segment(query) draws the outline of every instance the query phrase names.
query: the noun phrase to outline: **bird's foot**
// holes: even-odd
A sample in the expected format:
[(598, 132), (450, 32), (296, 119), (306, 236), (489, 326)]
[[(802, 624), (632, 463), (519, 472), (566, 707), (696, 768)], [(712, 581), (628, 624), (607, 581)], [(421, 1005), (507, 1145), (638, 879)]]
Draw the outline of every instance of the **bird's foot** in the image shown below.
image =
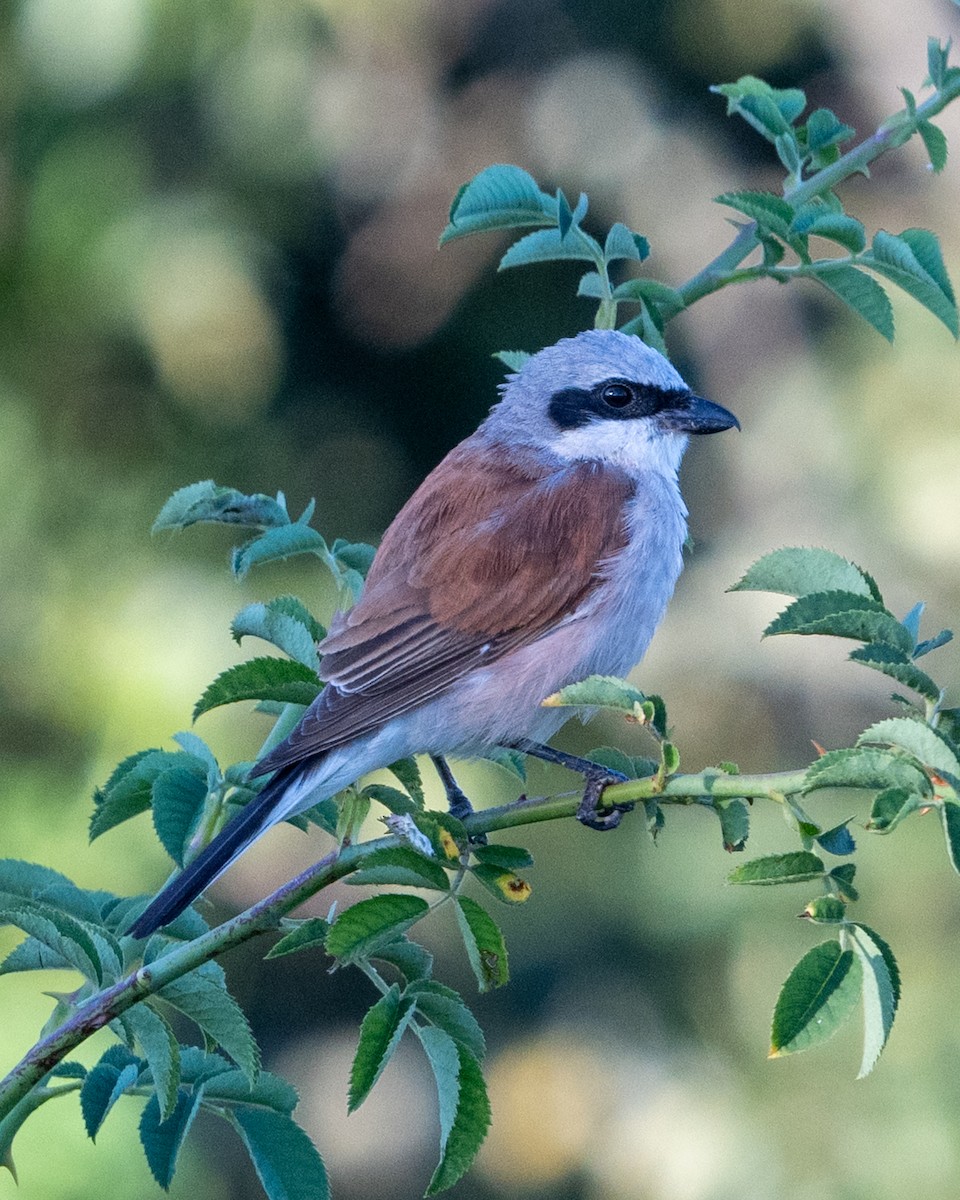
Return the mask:
[[(456, 781), (445, 759), (441, 756), (431, 756), (443, 784), (448, 804), (448, 812), (459, 821), (464, 821), (475, 812), (471, 802)], [(476, 834), (472, 836), (468, 834), (469, 841), (473, 844), (480, 845), (487, 845), (487, 839), (486, 834)]]
[(605, 788), (613, 784), (627, 782), (627, 777), (619, 772), (598, 766), (593, 771), (585, 772), (586, 786), (576, 814), (577, 820), (588, 828), (599, 831), (606, 831), (616, 828), (620, 823), (624, 813), (632, 811), (635, 806), (633, 802), (603, 806), (602, 796)]

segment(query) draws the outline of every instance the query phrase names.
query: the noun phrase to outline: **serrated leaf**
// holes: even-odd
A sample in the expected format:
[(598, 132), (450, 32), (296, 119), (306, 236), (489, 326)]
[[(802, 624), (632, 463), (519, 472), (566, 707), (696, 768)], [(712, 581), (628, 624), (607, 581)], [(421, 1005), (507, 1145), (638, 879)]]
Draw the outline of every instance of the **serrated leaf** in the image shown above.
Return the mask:
[(845, 214), (837, 214), (820, 208), (812, 212), (808, 210), (796, 216), (791, 225), (791, 231), (796, 234), (821, 237), (841, 245), (852, 253), (860, 253), (866, 245), (865, 229), (861, 222)]
[(555, 198), (542, 191), (529, 173), (511, 164), (495, 164), (484, 169), (460, 189), (451, 207), (449, 223), (440, 236), (441, 245), (458, 237), (489, 230), (537, 225), (555, 225), (557, 218), (557, 203)]
[(948, 158), (948, 140), (940, 128), (925, 120), (918, 123), (918, 129), (934, 173), (940, 173), (946, 165)]
[(399, 986), (394, 983), (367, 1012), (361, 1025), (358, 1046), (352, 1065), (349, 1088), (348, 1109), (352, 1113), (362, 1104), (392, 1056), (415, 1011), (413, 1002), (402, 999)]
[(821, 878), (825, 873), (825, 865), (817, 855), (807, 851), (797, 851), (790, 853), (766, 856), (743, 863), (732, 871), (728, 877), (728, 882), (735, 884), (758, 885), (775, 885), (809, 881)]
[[(211, 1079), (209, 1070), (202, 1073), (205, 1080), (205, 1100), (210, 1101), (225, 1101), (234, 1107), (268, 1108), (278, 1113), (289, 1115), (295, 1108), (299, 1099), (297, 1092), (291, 1085), (278, 1076), (262, 1071), (255, 1086), (251, 1089), (249, 1081), (239, 1069), (231, 1068), (223, 1071), (216, 1071)], [(192, 1049), (185, 1050), (185, 1059)], [(225, 1058), (222, 1065), (230, 1067)], [(216, 1057), (208, 1054), (207, 1059)]]
[(843, 950), (837, 940), (831, 940), (811, 949), (794, 967), (783, 986), (774, 1011), (771, 1035), (771, 1058), (805, 1050), (826, 1041), (852, 1013), (860, 994), (862, 973), (852, 950)]
[(134, 1006), (121, 1015), (121, 1023), (135, 1039), (149, 1067), (159, 1103), (160, 1119), (165, 1120), (172, 1114), (176, 1104), (180, 1078), (179, 1045), (167, 1021), (145, 1001)]
[(330, 928), (329, 923), (321, 918), (307, 918), (297, 927), (280, 939), (268, 952), (264, 957), (268, 959), (275, 958), (308, 949), (325, 948), (325, 940)]
[(505, 984), (509, 977), (507, 952), (501, 931), (485, 909), (468, 897), (458, 895), (456, 903), (457, 919), (470, 963), (477, 980), (479, 991), (483, 992)]
[(457, 992), (434, 980), (417, 980), (410, 983), (403, 994), (412, 1000), (421, 1014), (456, 1041), (465, 1046), (478, 1061), (482, 1061), (486, 1051), (484, 1035), (475, 1017)]
[(477, 861), (507, 870), (518, 870), (531, 867), (534, 861), (533, 857), (526, 848), (516, 847), (494, 843), (473, 847), (473, 855)]
[(903, 748), (928, 767), (960, 776), (960, 761), (947, 740), (925, 722), (908, 718), (889, 718), (876, 723), (862, 733), (857, 740), (857, 745), (874, 744), (897, 746)]
[(327, 952), (344, 963), (353, 962), (372, 953), (388, 942), (397, 938), (427, 913), (429, 906), (425, 900), (415, 895), (379, 895), (363, 900), (342, 912), (329, 930), (326, 941)]
[(267, 657), (258, 657), (230, 668), (220, 674), (207, 688), (195, 706), (193, 714), (194, 719), (216, 707), (244, 700), (273, 700), (285, 703), (309, 705), (321, 691), (321, 685), (315, 672), (301, 663), (286, 659)]
[(945, 293), (940, 281), (934, 278), (920, 262), (908, 240), (901, 236), (893, 235), (879, 230), (873, 240), (871, 253), (862, 260), (870, 268), (898, 285), (941, 321), (956, 338), (960, 332), (957, 309), (952, 294)]
[(811, 764), (806, 773), (804, 785), (805, 792), (828, 787), (848, 787), (877, 790), (893, 787), (903, 788), (923, 797), (932, 795), (932, 787), (920, 764), (906, 755), (868, 747), (859, 747), (828, 752)]
[(245, 1075), (251, 1087), (255, 1086), (260, 1070), (260, 1053), (245, 1014), (233, 996), (223, 987), (203, 975), (193, 972), (167, 985), (157, 993), (160, 998), (185, 1015), (229, 1055)]
[(815, 923), (832, 924), (844, 923), (846, 919), (846, 904), (836, 897), (828, 895), (818, 897), (809, 904), (801, 915)]
[(742, 106), (747, 99), (761, 98), (774, 105), (783, 121), (788, 126), (797, 120), (806, 106), (806, 97), (803, 91), (797, 88), (785, 89), (776, 89), (764, 81), (754, 76), (747, 75), (739, 78), (735, 83), (710, 86), (710, 92), (725, 96), (728, 102), (727, 115), (738, 113), (743, 116), (761, 132), (767, 134), (766, 127), (754, 124), (750, 112), (742, 112)]
[(133, 1055), (122, 1044), (110, 1047), (96, 1064), (87, 1074), (80, 1091), (81, 1111), (88, 1136), (94, 1140), (107, 1115), (124, 1091), (136, 1083), (142, 1066), (141, 1060)]
[(862, 988), (864, 1019), (864, 1050), (858, 1078), (863, 1078), (871, 1072), (889, 1037), (900, 996), (899, 968), (889, 947), (871, 928), (859, 923), (853, 923), (848, 928), (848, 933), (861, 963), (863, 980)]
[(530, 898), (532, 888), (526, 881), (512, 871), (481, 862), (471, 867), (470, 872), (477, 881), (501, 903), (513, 904), (524, 903)]
[(323, 1161), (307, 1134), (289, 1117), (272, 1111), (242, 1108), (233, 1112), (233, 1120), (242, 1138), (269, 1200), (330, 1200), (330, 1190)]
[(311, 618), (308, 625), (300, 615), (294, 616), (288, 609), (289, 605), (280, 606), (280, 601), (291, 599), (285, 597), (267, 604), (257, 603), (248, 605), (236, 615), (231, 625), (231, 631), (238, 644), (244, 636), (256, 636), (271, 643), (291, 658), (301, 663), (316, 673), (319, 667), (319, 660), (316, 643), (325, 636), (322, 626)]
[(495, 747), (487, 747), (476, 753), (475, 757), (495, 764), (522, 782), (526, 782), (527, 775), (525, 755), (520, 751), (504, 747), (493, 746)]
[(630, 779), (648, 778), (657, 772), (659, 764), (653, 760), (645, 757), (631, 756), (616, 748), (612, 747), (600, 746), (590, 751), (590, 761), (619, 773)]
[(955, 871), (960, 875), (960, 805), (952, 801), (944, 801), (939, 808), (950, 861)]
[(751, 565), (741, 579), (728, 590), (735, 591), (749, 590), (775, 592), (801, 598), (809, 594), (839, 591), (857, 594), (870, 598), (882, 604), (882, 598), (872, 578), (859, 567), (834, 552), (820, 548), (788, 547), (768, 553)]
[(419, 809), (423, 809), (425, 802), (422, 779), (419, 767), (415, 758), (409, 757), (390, 764), (387, 768), (399, 781), (414, 801)]
[[(367, 543), (359, 542), (350, 542), (342, 538), (336, 538), (331, 548), (331, 552), (338, 565), (347, 570), (354, 571), (365, 579), (368, 573), (376, 554), (376, 547)], [(320, 637), (324, 636), (322, 632)]]
[(584, 298), (600, 300), (605, 299), (607, 295), (607, 287), (597, 271), (589, 271), (582, 275), (578, 283), (576, 294), (577, 298)]
[(171, 858), (180, 866), (184, 866), (183, 855), (187, 840), (203, 810), (208, 794), (207, 783), (190, 770), (182, 767), (175, 767), (158, 774), (151, 787), (153, 824), (158, 838)]
[(173, 767), (182, 766), (188, 769), (193, 765), (201, 771), (206, 769), (203, 763), (190, 753), (149, 750), (126, 759), (113, 773), (107, 783), (95, 796), (95, 808), (90, 821), (89, 835), (92, 840), (124, 821), (149, 809), (152, 802), (152, 788), (154, 780), (164, 771)]
[(9, 903), (0, 910), (0, 925), (9, 924), (19, 928), (44, 946), (58, 958), (93, 982), (102, 985), (105, 977), (103, 962), (92, 934), (82, 923), (67, 913), (27, 900), (23, 900), (13, 904)]
[(623, 712), (643, 720), (642, 706), (646, 699), (645, 695), (625, 680), (614, 676), (593, 675), (583, 680), (565, 687), (547, 697), (541, 704), (545, 707), (562, 707), (566, 706), (611, 709)]
[(669, 360), (669, 356), (663, 333), (664, 320), (658, 309), (648, 304), (646, 300), (641, 300), (639, 314), (619, 328), (621, 333), (639, 337), (642, 341)]
[(819, 108), (810, 114), (805, 126), (806, 130), (807, 144), (810, 150), (817, 151), (850, 139), (855, 134), (855, 130), (838, 119), (835, 113), (826, 108)]
[(604, 243), (603, 256), (607, 263), (618, 260), (643, 261), (649, 256), (649, 244), (646, 238), (634, 233), (624, 224), (617, 222), (610, 229)]
[(329, 551), (323, 538), (314, 528), (298, 522), (271, 529), (243, 544), (234, 548), (231, 559), (231, 570), (238, 580), (242, 580), (253, 566), (286, 559), (301, 554), (313, 554), (325, 559), (329, 559)]
[(859, 893), (853, 885), (853, 881), (856, 871), (856, 865), (852, 863), (843, 863), (833, 868), (827, 877), (828, 882), (832, 884), (840, 894), (843, 899), (849, 902), (854, 902), (859, 899)]
[(166, 1117), (162, 1117), (156, 1095), (151, 1096), (143, 1112), (139, 1128), (141, 1141), (151, 1172), (161, 1188), (168, 1189), (173, 1178), (180, 1149), (197, 1113), (203, 1093), (201, 1087), (189, 1090), (179, 1089), (171, 1113)]
[(345, 883), (408, 886), (448, 891), (450, 886), (449, 875), (437, 860), (420, 853), (408, 846), (399, 846), (374, 851), (365, 859), (362, 867), (345, 878)]
[(405, 938), (401, 938), (382, 946), (377, 947), (372, 957), (379, 961), (387, 962), (398, 970), (408, 982), (429, 978), (432, 971), (433, 957), (424, 947)]
[(866, 828), (873, 832), (882, 833), (890, 832), (908, 815), (918, 808), (918, 800), (915, 793), (903, 787), (891, 787), (878, 792), (874, 799)]
[(727, 192), (715, 198), (715, 202), (730, 207), (747, 216), (765, 230), (784, 240), (792, 240), (791, 225), (794, 215), (794, 209), (786, 200), (772, 193), (750, 191)]
[(405, 792), (387, 785), (373, 784), (364, 787), (361, 794), (366, 797), (383, 805), (391, 812), (398, 815), (410, 815), (420, 810), (414, 800)]
[(939, 702), (941, 690), (932, 678), (916, 666), (899, 647), (881, 643), (876, 643), (858, 648), (849, 654), (850, 661), (858, 662), (881, 672), (905, 686), (913, 689), (934, 703)]
[(471, 1166), (484, 1139), (491, 1120), (490, 1106), (481, 1070), (476, 1060), (463, 1045), (457, 1044), (457, 1051), (459, 1059), (458, 1090), (456, 1109), (452, 1125), (442, 1150), (441, 1159), (427, 1189), (426, 1196), (433, 1195), (452, 1187)]
[(764, 637), (780, 634), (823, 635), (855, 639), (866, 642), (881, 642), (897, 646), (907, 653), (913, 650), (913, 639), (903, 625), (878, 602), (871, 597), (843, 591), (827, 591), (803, 596), (790, 605), (764, 629)]
[(268, 528), (289, 524), (289, 517), (282, 495), (274, 499), (263, 494), (246, 495), (233, 488), (219, 486), (209, 480), (178, 489), (163, 506), (152, 527), (154, 533), (166, 529), (182, 529), (199, 522), (212, 522)]
[(602, 255), (601, 247), (595, 240), (581, 230), (577, 230), (577, 236), (562, 237), (559, 229), (544, 229), (525, 235), (511, 246), (499, 261), (498, 270), (548, 261), (573, 260), (593, 262)]
[(442, 1157), (456, 1117), (459, 1087), (460, 1060), (456, 1042), (442, 1029), (432, 1026), (417, 1027), (417, 1035), (423, 1047), (435, 1079), (437, 1089), (440, 1130), (440, 1151)]
[(936, 235), (930, 231), (922, 228), (911, 228), (903, 230), (899, 238), (908, 245), (918, 263), (951, 303), (955, 303), (954, 293), (944, 261), (939, 241)]
[(713, 807), (720, 821), (724, 849), (730, 852), (742, 851), (748, 838), (750, 822), (748, 810), (744, 802), (738, 799), (716, 802)]
[(842, 300), (887, 340), (892, 342), (894, 337), (894, 323), (892, 306), (883, 287), (861, 270), (849, 265), (834, 265), (819, 261), (809, 275)]

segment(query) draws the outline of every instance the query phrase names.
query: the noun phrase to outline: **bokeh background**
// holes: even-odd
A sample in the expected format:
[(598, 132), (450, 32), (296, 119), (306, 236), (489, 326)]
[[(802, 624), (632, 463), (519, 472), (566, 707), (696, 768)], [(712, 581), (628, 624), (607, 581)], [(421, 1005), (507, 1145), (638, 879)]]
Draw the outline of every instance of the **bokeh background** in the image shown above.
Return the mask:
[[(246, 654), (229, 640), (228, 620), (244, 603), (293, 589), (323, 612), (331, 597), (320, 566), (294, 564), (232, 582), (224, 530), (150, 539), (149, 525), (169, 492), (199, 478), (288, 496), (292, 512), (316, 495), (323, 533), (374, 541), (417, 482), (486, 413), (501, 373), (492, 351), (536, 348), (591, 323), (591, 305), (574, 299), (577, 265), (495, 275), (501, 244), (493, 235), (435, 249), (456, 186), (492, 161), (518, 162), (547, 186), (589, 192), (597, 228), (621, 218), (652, 240), (650, 271), (669, 283), (684, 280), (724, 246), (730, 231), (712, 197), (732, 187), (775, 188), (780, 178), (766, 146), (706, 88), (749, 72), (807, 92), (867, 134), (925, 75), (925, 37), (958, 32), (960, 13), (942, 0), (226, 0), (14, 0), (0, 9), (0, 713), (2, 854), (52, 864), (85, 885), (134, 892), (156, 888), (167, 868), (145, 818), (86, 845), (91, 790), (120, 758), (189, 726), (191, 706), (212, 676)], [(494, 1125), (477, 1167), (456, 1192), (465, 1198), (663, 1200), (954, 1197), (960, 1184), (960, 881), (949, 870), (935, 817), (912, 821), (891, 839), (862, 837), (860, 915), (894, 945), (906, 980), (901, 1015), (876, 1074), (859, 1084), (856, 1029), (811, 1056), (766, 1063), (769, 1016), (784, 975), (819, 934), (796, 919), (805, 893), (729, 889), (717, 825), (703, 813), (673, 810), (657, 847), (632, 820), (604, 839), (572, 826), (531, 830), (534, 896), (522, 909), (500, 911), (513, 957), (511, 987), (473, 1005), (489, 1035)], [(782, 544), (826, 544), (875, 573), (896, 612), (926, 599), (931, 631), (960, 620), (960, 357), (947, 332), (908, 300), (894, 297), (899, 338), (892, 348), (812, 286), (733, 289), (699, 304), (670, 328), (672, 354), (697, 388), (738, 412), (744, 430), (694, 446), (683, 471), (697, 547), (637, 683), (665, 695), (687, 768), (733, 758), (747, 771), (798, 767), (811, 757), (810, 739), (841, 746), (890, 708), (883, 679), (845, 662), (844, 646), (808, 638), (759, 643), (775, 598), (724, 593), (754, 558)], [(324, 1152), (340, 1200), (419, 1196), (437, 1152), (430, 1073), (413, 1048), (402, 1050), (361, 1113), (346, 1119), (346, 1076), (369, 985), (304, 954), (265, 968), (253, 946), (227, 964), (273, 1067), (301, 1088), (300, 1118)], [(159, 1195), (136, 1144), (137, 1104), (123, 1104), (91, 1146), (73, 1101), (45, 1106), (16, 1143), (22, 1200)], [(850, 207), (871, 229), (935, 228), (957, 278), (960, 111), (946, 114), (955, 154), (939, 177), (911, 144), (844, 189)], [(220, 1199), (260, 1195), (251, 1169), (224, 1126), (200, 1123), (170, 1195)], [(321, 852), (321, 845), (286, 827), (271, 834), (215, 888), (213, 912), (245, 905)], [(0, 979), (0, 1046), (5, 1070), (35, 1038), (60, 979)], [(225, 762), (250, 757), (266, 732), (261, 719), (238, 708), (204, 716), (200, 730)], [(438, 919), (429, 932), (443, 979), (472, 992), (452, 925)], [(642, 754), (642, 733), (603, 723), (562, 735), (575, 751), (606, 741)], [(479, 802), (505, 802), (513, 786), (494, 766), (462, 771)], [(791, 845), (777, 814), (755, 811), (754, 854)], [(841, 819), (858, 808), (848, 797), (821, 799), (816, 814)], [(570, 788), (570, 777), (532, 770), (531, 790)], [(939, 678), (958, 679), (954, 648), (939, 651)]]

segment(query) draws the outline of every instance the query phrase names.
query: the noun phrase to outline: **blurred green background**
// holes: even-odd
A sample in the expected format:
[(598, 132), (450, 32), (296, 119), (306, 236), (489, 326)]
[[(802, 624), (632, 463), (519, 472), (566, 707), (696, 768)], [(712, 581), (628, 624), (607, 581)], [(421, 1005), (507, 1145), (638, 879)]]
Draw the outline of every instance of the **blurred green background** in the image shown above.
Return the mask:
[[(515, 162), (569, 195), (588, 190), (598, 226), (621, 218), (652, 240), (650, 270), (669, 283), (687, 278), (724, 245), (730, 230), (711, 196), (735, 187), (777, 188), (779, 171), (756, 134), (728, 120), (706, 86), (750, 72), (807, 93), (867, 134), (925, 74), (925, 37), (957, 33), (960, 13), (941, 0), (225, 0), (14, 0), (0, 9), (0, 555), (4, 585), (0, 685), (2, 853), (59, 867), (83, 885), (133, 892), (157, 888), (167, 866), (144, 818), (85, 845), (91, 791), (120, 758), (189, 726), (192, 704), (215, 673), (247, 655), (229, 640), (228, 620), (245, 603), (292, 589), (323, 613), (331, 598), (321, 567), (293, 566), (232, 582), (223, 530), (150, 540), (150, 522), (173, 489), (206, 477), (250, 491), (284, 489), (294, 512), (315, 495), (324, 534), (374, 541), (417, 482), (486, 412), (501, 374), (492, 351), (537, 348), (592, 321), (591, 305), (574, 299), (577, 266), (494, 274), (500, 243), (492, 236), (435, 248), (455, 188), (491, 161)], [(477, 1167), (455, 1193), (465, 1198), (662, 1200), (955, 1198), (960, 1182), (960, 883), (948, 867), (935, 817), (912, 821), (892, 839), (862, 837), (860, 916), (899, 953), (906, 989), (897, 1028), (875, 1075), (858, 1084), (855, 1029), (809, 1057), (766, 1063), (768, 1020), (781, 980), (818, 933), (795, 919), (807, 895), (731, 890), (715, 821), (675, 809), (656, 848), (633, 820), (605, 839), (570, 825), (532, 830), (534, 898), (520, 910), (501, 911), (512, 955), (512, 986), (473, 1005), (489, 1035), (494, 1125)], [(895, 612), (927, 600), (931, 631), (960, 621), (960, 358), (934, 318), (895, 296), (899, 338), (892, 349), (820, 291), (767, 284), (713, 296), (671, 326), (671, 350), (692, 384), (737, 412), (744, 431), (693, 447), (683, 473), (697, 547), (637, 683), (666, 695), (686, 768), (733, 758), (746, 770), (786, 769), (809, 761), (811, 740), (841, 746), (890, 707), (883, 678), (844, 662), (844, 646), (814, 639), (758, 642), (776, 599), (723, 592), (759, 554), (784, 544), (826, 544), (874, 572)], [(437, 1140), (428, 1067), (404, 1047), (362, 1111), (346, 1119), (346, 1076), (369, 985), (304, 954), (263, 968), (258, 945), (227, 962), (268, 1058), (302, 1089), (299, 1117), (325, 1154), (339, 1200), (416, 1197), (430, 1176)], [(135, 1141), (136, 1105), (121, 1106), (92, 1147), (73, 1101), (45, 1106), (16, 1142), (21, 1200), (159, 1195)], [(957, 279), (960, 111), (943, 119), (954, 156), (938, 178), (912, 143), (844, 190), (868, 228), (933, 227)], [(170, 1195), (241, 1199), (261, 1192), (226, 1127), (201, 1124)], [(272, 833), (216, 886), (213, 911), (245, 905), (321, 853), (321, 843), (286, 827)], [(58, 978), (0, 979), (0, 1045), (6, 1070), (36, 1037)], [(266, 731), (260, 718), (234, 708), (204, 717), (200, 728), (224, 762), (251, 757)], [(472, 991), (451, 923), (430, 928), (443, 979)], [(602, 723), (563, 734), (572, 750), (610, 741), (642, 754), (642, 734)], [(506, 802), (512, 785), (492, 767), (464, 767), (467, 790), (482, 802)], [(777, 814), (755, 811), (754, 854), (791, 845)], [(570, 788), (570, 777), (532, 769), (531, 790)], [(814, 813), (842, 820), (852, 801), (825, 796)], [(939, 652), (938, 678), (959, 678), (954, 647)]]

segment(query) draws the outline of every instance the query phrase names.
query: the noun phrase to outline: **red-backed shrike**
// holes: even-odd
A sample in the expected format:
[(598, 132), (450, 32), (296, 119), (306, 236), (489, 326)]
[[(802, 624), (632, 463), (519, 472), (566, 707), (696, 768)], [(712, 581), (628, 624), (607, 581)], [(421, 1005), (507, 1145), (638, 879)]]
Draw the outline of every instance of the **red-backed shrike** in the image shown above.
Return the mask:
[[(544, 697), (589, 674), (625, 675), (643, 656), (681, 572), (687, 513), (676, 476), (690, 434), (714, 433), (738, 424), (731, 412), (692, 393), (668, 360), (634, 336), (595, 329), (535, 353), (502, 387), (501, 399), (478, 430), (447, 455), (402, 509), (383, 537), (358, 604), (337, 616), (320, 647), (325, 687), (290, 735), (256, 764), (254, 775), (273, 774), (261, 791), (147, 908), (129, 931), (141, 938), (174, 918), (267, 828), (331, 796), (363, 774), (415, 753), (467, 755), (503, 744), (562, 761), (564, 757), (540, 745), (568, 718), (562, 709), (541, 707)], [(618, 821), (596, 813), (596, 801), (611, 773), (599, 771), (580, 819), (602, 829)], [(590, 763), (569, 759), (589, 775)]]

